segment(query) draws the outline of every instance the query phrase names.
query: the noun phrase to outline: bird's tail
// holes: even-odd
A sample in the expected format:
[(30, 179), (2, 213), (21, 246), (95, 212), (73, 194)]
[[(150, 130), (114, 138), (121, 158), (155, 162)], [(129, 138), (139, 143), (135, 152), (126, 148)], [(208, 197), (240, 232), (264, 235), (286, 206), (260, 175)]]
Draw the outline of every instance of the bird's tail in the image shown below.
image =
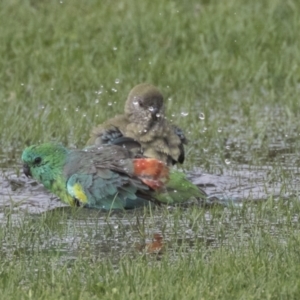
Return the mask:
[(134, 174), (138, 177), (139, 177), (141, 181), (154, 190), (158, 190), (160, 189), (168, 182), (169, 178), (169, 169), (165, 163), (161, 161), (154, 158), (137, 158), (133, 160), (134, 168)]

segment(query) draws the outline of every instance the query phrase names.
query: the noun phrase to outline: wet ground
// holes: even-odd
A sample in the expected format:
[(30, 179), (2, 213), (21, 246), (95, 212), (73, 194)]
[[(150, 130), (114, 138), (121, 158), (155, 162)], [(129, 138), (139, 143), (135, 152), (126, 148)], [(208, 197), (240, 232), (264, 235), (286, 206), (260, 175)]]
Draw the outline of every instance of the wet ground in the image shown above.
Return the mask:
[[(275, 168), (271, 166), (264, 166), (232, 165), (218, 174), (209, 174), (198, 168), (186, 172), (188, 178), (196, 185), (204, 189), (211, 198), (211, 203), (214, 202), (225, 206), (229, 204), (240, 205), (246, 201), (262, 201), (272, 197), (279, 197), (288, 198), (298, 194), (299, 180), (299, 173), (298, 168), (294, 166)], [(65, 206), (59, 199), (45, 190), (43, 186), (22, 174), (21, 167), (19, 172), (4, 168), (0, 174), (0, 203), (2, 208), (7, 207), (17, 211), (26, 211), (30, 213), (41, 213), (59, 207)]]
[[(157, 234), (163, 238), (164, 248), (174, 249), (174, 239), (177, 247), (185, 247), (185, 251), (191, 251), (200, 243), (204, 243), (211, 247), (218, 247), (222, 243), (226, 243), (226, 236), (239, 232), (242, 223), (244, 232), (259, 221), (272, 228), (272, 234), (277, 234), (281, 229), (282, 220), (259, 220), (249, 211), (246, 218), (237, 214), (232, 217), (232, 206), (239, 210), (244, 202), (261, 202), (271, 198), (287, 201), (292, 197), (298, 196), (299, 182), (299, 169), (297, 155), (279, 144), (271, 146), (261, 165), (250, 165), (232, 160), (219, 174), (209, 174), (198, 167), (186, 173), (192, 182), (204, 189), (211, 198), (211, 203), (221, 204), (223, 215), (221, 221), (214, 218), (209, 207), (199, 207), (202, 214), (190, 216), (191, 210), (187, 207), (182, 207), (180, 211), (182, 216), (178, 217), (178, 210), (171, 207), (155, 208), (147, 212), (143, 210), (107, 213), (86, 209), (81, 209), (75, 213), (71, 208), (67, 207), (56, 197), (49, 193), (40, 185), (33, 180), (24, 176), (21, 170), (21, 165), (14, 164), (12, 169), (6, 166), (12, 165), (12, 161), (8, 161), (7, 154), (3, 154), (0, 160), (2, 169), (0, 173), (0, 224), (7, 226), (8, 215), (14, 226), (20, 226), (29, 219), (43, 218), (46, 214), (50, 215), (54, 212), (58, 217), (56, 226), (64, 228), (60, 230), (49, 230), (42, 242), (38, 240), (33, 240), (31, 247), (20, 248), (20, 239), (14, 248), (10, 240), (9, 245), (2, 244), (2, 251), (15, 253), (31, 251), (36, 248), (55, 253), (65, 259), (74, 259), (79, 255), (90, 257), (108, 256), (116, 260), (124, 253), (128, 251), (134, 255), (144, 249), (144, 244), (153, 242), (152, 238)], [(298, 217), (294, 216), (293, 223), (298, 224)], [(63, 217), (59, 218), (60, 213)]]

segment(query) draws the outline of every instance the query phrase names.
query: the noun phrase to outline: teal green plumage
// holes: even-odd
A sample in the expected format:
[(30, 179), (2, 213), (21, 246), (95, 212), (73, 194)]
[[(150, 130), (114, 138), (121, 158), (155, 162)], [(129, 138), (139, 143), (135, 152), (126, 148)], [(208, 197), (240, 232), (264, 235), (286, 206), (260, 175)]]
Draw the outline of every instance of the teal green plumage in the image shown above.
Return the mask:
[[(155, 178), (155, 184), (149, 183), (149, 173), (147, 169), (146, 178), (136, 172), (135, 163), (138, 159), (134, 159), (130, 151), (123, 147), (112, 145), (106, 145), (99, 148), (94, 147), (83, 150), (70, 150), (60, 145), (49, 143), (46, 144), (30, 146), (23, 151), (22, 158), (24, 165), (24, 173), (31, 176), (42, 184), (50, 191), (55, 194), (64, 202), (72, 206), (82, 205), (88, 207), (107, 210), (112, 209), (129, 209), (147, 205), (150, 201), (158, 203), (174, 204), (184, 202), (192, 197), (201, 198), (205, 197), (205, 193), (186, 179), (184, 173), (176, 170), (169, 170), (164, 164), (155, 159), (141, 158), (142, 161), (155, 161), (163, 164), (169, 173), (162, 176), (163, 184), (160, 182), (161, 178)], [(159, 188), (153, 188), (157, 182)]]
[(207, 194), (201, 189), (188, 180), (183, 172), (175, 169), (170, 169), (169, 174), (169, 179), (165, 186), (158, 192), (155, 193), (156, 199), (161, 202), (171, 204), (179, 204), (187, 201), (193, 198), (199, 200), (207, 200)]
[(81, 205), (101, 209), (115, 209), (132, 208), (147, 204), (150, 200), (155, 201), (151, 196), (150, 188), (135, 176), (134, 177), (132, 161), (127, 151), (121, 147), (117, 146), (102, 147), (101, 149), (86, 150), (69, 150), (60, 145), (48, 143), (37, 146), (32, 146), (25, 149), (22, 155), (22, 159), (24, 163), (24, 173), (30, 175), (45, 186), (49, 190), (56, 195), (64, 202), (72, 206)]
[[(185, 173), (182, 172), (176, 169), (170, 168), (169, 173), (169, 178), (168, 182), (164, 186), (164, 187), (155, 193), (155, 198), (159, 201), (164, 203), (173, 204), (179, 204), (187, 201), (191, 199), (191, 198), (195, 198), (204, 202), (208, 199), (208, 195), (202, 189), (195, 185), (187, 179)], [(133, 153), (137, 153), (136, 149), (142, 148), (139, 142), (129, 137), (124, 137), (121, 132), (111, 129), (109, 143), (116, 145), (120, 145), (133, 152)], [(180, 132), (179, 128), (177, 132)], [(108, 139), (105, 141), (108, 142)]]

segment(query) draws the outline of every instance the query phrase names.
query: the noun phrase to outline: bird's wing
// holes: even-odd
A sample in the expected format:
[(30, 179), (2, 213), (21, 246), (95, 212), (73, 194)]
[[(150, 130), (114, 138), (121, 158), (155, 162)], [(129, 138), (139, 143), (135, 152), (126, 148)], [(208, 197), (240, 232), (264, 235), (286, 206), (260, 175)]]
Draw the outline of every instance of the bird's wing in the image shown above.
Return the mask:
[[(188, 141), (184, 134), (183, 130), (175, 125), (172, 125), (174, 132), (179, 138), (181, 142), (178, 147), (179, 147), (180, 153), (177, 160), (179, 163), (183, 163), (185, 159), (185, 155), (184, 144), (187, 144), (188, 142)], [(173, 164), (177, 162), (173, 161)]]
[(90, 136), (90, 138), (87, 143), (87, 145), (98, 145), (96, 146), (107, 144), (113, 144), (113, 141), (123, 136), (123, 134), (122, 129), (126, 127), (128, 121), (125, 116), (126, 115), (118, 115), (113, 118), (112, 118), (92, 129)]
[(94, 174), (89, 174), (77, 173), (72, 175), (67, 182), (67, 189), (69, 194), (85, 206), (95, 208), (107, 210), (112, 209), (120, 209), (136, 207), (140, 206), (141, 201), (147, 201), (146, 197), (144, 198), (141, 196), (149, 190), (148, 186), (144, 184), (140, 181), (118, 173), (108, 170), (99, 170)]
[(83, 150), (74, 150), (69, 153), (68, 160), (64, 167), (64, 174), (68, 180), (67, 185), (68, 193), (84, 205), (105, 209), (116, 208), (127, 208), (129, 200), (131, 204), (129, 206), (133, 207), (138, 206), (140, 202), (151, 201), (155, 202), (152, 191), (160, 189), (168, 180), (169, 170), (165, 164), (155, 159), (149, 158), (139, 158), (131, 159), (131, 153), (125, 148), (114, 145), (107, 145), (99, 147), (90, 147)]

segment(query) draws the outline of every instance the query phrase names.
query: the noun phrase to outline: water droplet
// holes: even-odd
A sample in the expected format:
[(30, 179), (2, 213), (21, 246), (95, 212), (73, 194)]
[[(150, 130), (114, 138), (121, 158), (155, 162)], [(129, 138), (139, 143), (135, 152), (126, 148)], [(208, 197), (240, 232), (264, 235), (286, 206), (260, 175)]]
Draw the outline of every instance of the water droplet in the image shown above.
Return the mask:
[(79, 111), (79, 107), (78, 106), (75, 110), (77, 113)]
[(185, 117), (188, 116), (189, 113), (187, 112), (181, 112), (181, 116)]
[(60, 4), (63, 4), (63, 1), (60, 1)]
[(107, 104), (109, 105), (107, 106), (112, 106), (112, 102), (109, 101)]
[(151, 63), (153, 62), (149, 61), (149, 65), (153, 64)]
[(225, 164), (229, 165), (231, 163), (229, 159), (225, 159)]
[(205, 118), (205, 114), (204, 113), (200, 113), (199, 115), (199, 119), (202, 120), (206, 119)]
[(203, 152), (206, 153), (209, 151), (207, 150), (209, 149), (203, 148)]
[(117, 47), (113, 47), (113, 51), (116, 51), (118, 48)]
[(21, 86), (24, 86), (24, 83), (21, 83)]
[(172, 101), (172, 98), (170, 97), (169, 96), (168, 101)]
[(228, 144), (225, 148), (225, 149), (230, 150), (230, 146)]
[(64, 107), (64, 111), (67, 111), (67, 107)]
[(52, 87), (49, 89), (52, 91), (55, 89)]
[(139, 56), (138, 60), (141, 61), (141, 58)]
[(161, 116), (161, 114), (157, 113), (156, 116), (158, 118), (162, 117)]
[(115, 84), (119, 84), (120, 83), (120, 79), (116, 78), (115, 80)]
[(97, 105), (99, 103), (99, 99), (96, 99), (95, 102)]
[(217, 131), (220, 133), (222, 132), (222, 128), (220, 126)]
[(103, 91), (101, 90), (99, 90), (95, 92), (99, 95), (101, 95)]
[(113, 92), (117, 92), (117, 89), (113, 88), (110, 90)]

